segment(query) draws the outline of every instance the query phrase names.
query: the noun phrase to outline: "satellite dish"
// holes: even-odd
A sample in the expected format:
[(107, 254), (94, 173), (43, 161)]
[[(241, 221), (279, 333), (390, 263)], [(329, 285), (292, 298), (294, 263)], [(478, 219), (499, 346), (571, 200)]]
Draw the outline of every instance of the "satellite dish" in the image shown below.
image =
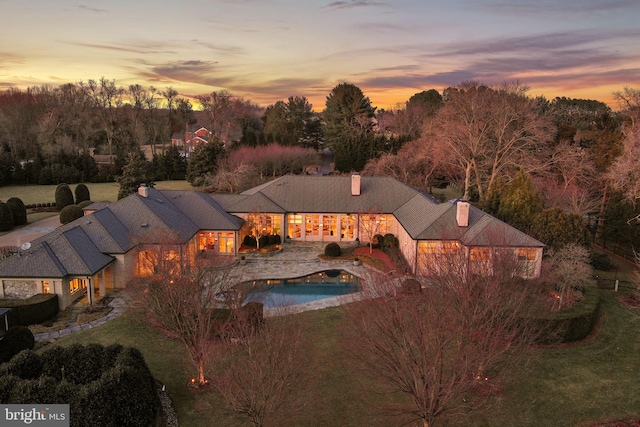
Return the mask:
[(30, 242), (27, 242), (23, 243), (20, 247), (21, 249), (26, 251), (27, 250), (31, 248), (31, 244)]

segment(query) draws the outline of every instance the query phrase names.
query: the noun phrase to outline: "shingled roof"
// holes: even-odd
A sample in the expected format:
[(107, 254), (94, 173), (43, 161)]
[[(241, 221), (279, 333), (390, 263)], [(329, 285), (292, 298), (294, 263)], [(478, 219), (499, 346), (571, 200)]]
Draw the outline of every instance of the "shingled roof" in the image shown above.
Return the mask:
[[(286, 212), (295, 213), (299, 212), (310, 213), (353, 213), (373, 211), (381, 213), (392, 213), (419, 192), (395, 179), (387, 177), (361, 177), (361, 190), (360, 195), (354, 197), (351, 193), (351, 176), (299, 176), (287, 175), (247, 191), (241, 194), (249, 197), (243, 201), (245, 211), (250, 211), (249, 208), (256, 211), (269, 212), (263, 205), (265, 200), (257, 197), (259, 193)], [(239, 204), (230, 206), (236, 208)]]
[(244, 220), (228, 213), (212, 198), (206, 194), (194, 191), (165, 190), (160, 192), (183, 214), (196, 224), (200, 230), (238, 230), (242, 227)]
[(0, 276), (7, 277), (61, 278), (67, 276), (92, 276), (111, 263), (115, 258), (100, 251), (81, 227), (77, 226), (59, 233), (55, 233), (47, 240), (41, 240), (32, 244), (30, 248), (22, 251), (0, 263)]

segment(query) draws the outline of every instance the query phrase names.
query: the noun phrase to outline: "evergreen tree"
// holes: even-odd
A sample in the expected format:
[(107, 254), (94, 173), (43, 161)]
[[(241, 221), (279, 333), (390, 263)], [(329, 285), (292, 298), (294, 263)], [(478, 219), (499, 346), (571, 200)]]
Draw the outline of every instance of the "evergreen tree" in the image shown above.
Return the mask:
[(224, 152), (224, 148), (222, 144), (214, 140), (206, 144), (199, 144), (189, 158), (187, 164), (186, 179), (195, 187), (204, 185), (205, 181), (205, 175), (208, 173), (215, 173), (217, 169), (217, 162)]
[(66, 206), (74, 204), (74, 199), (73, 194), (68, 184), (62, 183), (57, 186), (55, 193), (56, 210), (60, 211)]
[(179, 149), (173, 145), (168, 148), (163, 157), (164, 163), (164, 168), (166, 179), (173, 180), (181, 180), (185, 179), (186, 175), (187, 164), (185, 159), (180, 153)]
[(325, 139), (327, 146), (333, 151), (336, 169), (345, 172), (362, 169), (368, 160), (376, 156), (376, 139), (373, 133), (374, 118), (376, 108), (372, 106), (370, 101), (357, 86), (347, 83), (341, 83), (335, 87), (327, 97), (323, 118), (325, 123)]
[(8, 199), (6, 203), (10, 208), (12, 212), (14, 225), (23, 225), (27, 223), (27, 215), (26, 208), (22, 200), (16, 197), (11, 197), (13, 198)]
[(130, 152), (127, 157), (127, 160), (122, 169), (122, 174), (117, 178), (117, 182), (121, 185), (118, 194), (118, 200), (136, 192), (140, 184), (144, 183), (149, 187), (153, 187), (154, 183), (153, 174), (148, 163), (144, 158), (140, 152)]
[(542, 209), (540, 197), (537, 192), (528, 174), (521, 170), (516, 175), (506, 186), (500, 198), (500, 202), (497, 213), (497, 217), (524, 232), (528, 232), (536, 216)]
[(11, 208), (4, 202), (0, 202), (0, 231), (7, 231), (12, 228), (14, 224), (13, 220), (13, 216)]
[(74, 191), (75, 193), (75, 203), (78, 204), (84, 201), (86, 201), (90, 200), (90, 193), (88, 188), (85, 184), (81, 183), (76, 186)]
[(539, 240), (551, 248), (556, 249), (560, 249), (569, 244), (575, 244), (581, 246), (586, 246), (587, 242), (587, 233), (586, 224), (582, 216), (568, 213), (557, 207), (541, 211), (536, 217), (532, 223), (531, 234)]

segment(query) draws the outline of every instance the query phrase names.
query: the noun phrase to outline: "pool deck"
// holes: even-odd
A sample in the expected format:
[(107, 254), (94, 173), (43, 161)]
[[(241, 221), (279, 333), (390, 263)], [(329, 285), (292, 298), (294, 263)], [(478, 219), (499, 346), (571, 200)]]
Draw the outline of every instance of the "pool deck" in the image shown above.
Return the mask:
[[(274, 279), (298, 277), (325, 270), (336, 269), (344, 270), (362, 278), (364, 282), (373, 275), (380, 273), (367, 265), (354, 266), (352, 261), (336, 260), (323, 260), (318, 257), (324, 250), (327, 242), (296, 242), (284, 244), (281, 251), (269, 254), (245, 255), (245, 263), (234, 268), (237, 282), (258, 279)], [(132, 298), (126, 289), (120, 289), (110, 294), (113, 298), (108, 306), (112, 308), (108, 315), (88, 323), (80, 325), (67, 325), (64, 329), (35, 335), (36, 341), (54, 340), (72, 333), (97, 327), (119, 316), (132, 304)], [(349, 302), (361, 299), (364, 293), (360, 293), (345, 295), (279, 308), (264, 308), (264, 315), (268, 317), (286, 314), (291, 314), (337, 306)]]

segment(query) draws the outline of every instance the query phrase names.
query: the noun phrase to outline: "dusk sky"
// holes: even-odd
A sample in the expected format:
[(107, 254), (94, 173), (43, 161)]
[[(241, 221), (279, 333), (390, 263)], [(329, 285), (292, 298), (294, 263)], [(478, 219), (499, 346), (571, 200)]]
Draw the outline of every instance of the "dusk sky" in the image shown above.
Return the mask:
[(48, 84), (55, 85), (105, 77), (124, 87), (136, 83), (164, 90), (170, 86), (186, 97), (224, 89), (264, 106), (293, 95), (306, 96), (318, 112), (323, 109), (328, 92), (338, 83), (349, 82), (359, 86), (377, 108), (391, 108), (418, 92), (434, 88), (439, 91), (471, 79), (491, 84), (517, 80), (530, 87), (530, 96), (586, 98), (612, 103), (612, 93), (626, 86), (640, 88), (640, 0), (346, 0), (342, 1), (280, 0), (83, 0), (0, 0), (0, 89)]

